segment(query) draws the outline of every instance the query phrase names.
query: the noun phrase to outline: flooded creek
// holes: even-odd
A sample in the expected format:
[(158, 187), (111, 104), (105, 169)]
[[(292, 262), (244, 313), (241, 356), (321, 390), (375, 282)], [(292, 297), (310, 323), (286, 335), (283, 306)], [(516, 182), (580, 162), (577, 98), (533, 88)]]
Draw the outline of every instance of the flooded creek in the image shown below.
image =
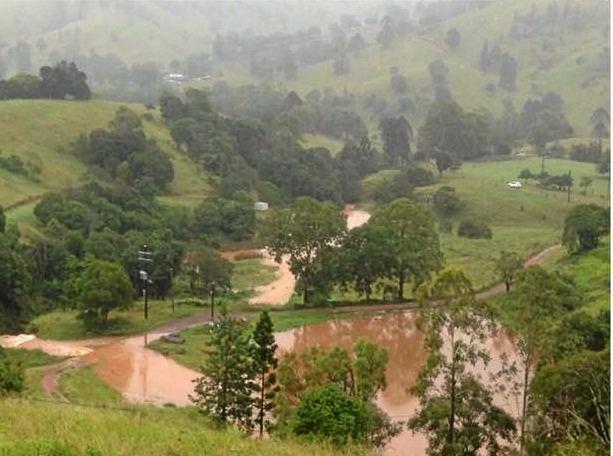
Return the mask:
[[(389, 361), (386, 374), (388, 386), (377, 396), (377, 404), (396, 421), (406, 422), (419, 408), (419, 400), (408, 393), (408, 389), (415, 385), (420, 371), (427, 358), (427, 353), (424, 348), (424, 334), (415, 328), (415, 314), (410, 312), (397, 312), (378, 316), (341, 319), (295, 329), (280, 333), (276, 336), (280, 351), (304, 352), (311, 347), (330, 348), (337, 345), (349, 351), (359, 338), (366, 338), (387, 348), (389, 353)], [(404, 430), (400, 435), (393, 439), (385, 449), (385, 454), (389, 456), (422, 456), (426, 454), (427, 441), (423, 435)], [(485, 343), (492, 357), (488, 372), (495, 372), (501, 365), (502, 359), (506, 357), (512, 361), (515, 357), (514, 346), (506, 334), (501, 332), (493, 336)], [(515, 398), (503, 397), (496, 397), (495, 402), (513, 415), (517, 416), (517, 403)]]

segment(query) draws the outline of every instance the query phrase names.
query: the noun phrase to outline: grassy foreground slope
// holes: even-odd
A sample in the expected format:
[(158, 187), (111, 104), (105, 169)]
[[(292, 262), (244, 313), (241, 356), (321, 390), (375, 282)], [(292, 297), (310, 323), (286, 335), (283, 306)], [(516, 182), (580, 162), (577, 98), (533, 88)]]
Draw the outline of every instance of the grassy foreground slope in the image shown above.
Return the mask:
[[(34, 178), (26, 177), (0, 169), (0, 204), (6, 207), (26, 205), (27, 209), (8, 214), (14, 221), (26, 221), (34, 204), (26, 204), (34, 201), (45, 193), (82, 184), (87, 171), (86, 166), (68, 151), (70, 143), (81, 133), (87, 133), (93, 129), (106, 127), (120, 105), (126, 105), (138, 113), (142, 113), (146, 111), (142, 105), (118, 103), (96, 100), (81, 102), (50, 100), (12, 100), (0, 102), (0, 154), (5, 157), (16, 155), (27, 164), (35, 165), (41, 169), (41, 173)], [(188, 199), (201, 198), (204, 193), (210, 191), (210, 186), (191, 161), (176, 150), (167, 130), (156, 115), (153, 121), (144, 121), (144, 128), (148, 137), (155, 139), (172, 160), (175, 171), (175, 177), (168, 190), (170, 199), (184, 198)]]
[(355, 448), (346, 450), (328, 449), (312, 444), (282, 441), (272, 439), (260, 440), (248, 438), (231, 429), (217, 430), (194, 409), (184, 409), (145, 407), (136, 407), (124, 410), (83, 407), (67, 404), (34, 402), (18, 399), (8, 399), (0, 402), (0, 455), (23, 456), (35, 454), (40, 455), (68, 455), (85, 454), (108, 455), (201, 455), (220, 456), (248, 454), (252, 456), (324, 456), (369, 454)]

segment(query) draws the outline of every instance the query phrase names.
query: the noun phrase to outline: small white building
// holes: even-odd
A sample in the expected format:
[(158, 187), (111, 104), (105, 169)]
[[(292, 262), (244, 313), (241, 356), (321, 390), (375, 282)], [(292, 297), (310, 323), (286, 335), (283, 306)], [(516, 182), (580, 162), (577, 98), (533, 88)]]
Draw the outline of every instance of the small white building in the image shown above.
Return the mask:
[(258, 211), (267, 211), (269, 208), (269, 206), (267, 202), (257, 201), (259, 202), (255, 202), (254, 207), (255, 210)]
[(180, 85), (186, 82), (187, 82), (187, 78), (182, 74), (178, 73), (172, 73), (165, 75), (163, 78), (164, 81), (170, 83)]

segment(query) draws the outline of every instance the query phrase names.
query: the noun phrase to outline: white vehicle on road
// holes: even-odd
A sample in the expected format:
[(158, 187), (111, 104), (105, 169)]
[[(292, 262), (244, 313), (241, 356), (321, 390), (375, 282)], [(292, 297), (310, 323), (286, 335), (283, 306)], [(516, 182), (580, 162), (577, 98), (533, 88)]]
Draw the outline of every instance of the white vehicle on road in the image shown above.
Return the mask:
[(522, 188), (522, 186), (521, 182), (517, 181), (511, 181), (507, 183), (507, 185), (509, 188), (518, 189)]

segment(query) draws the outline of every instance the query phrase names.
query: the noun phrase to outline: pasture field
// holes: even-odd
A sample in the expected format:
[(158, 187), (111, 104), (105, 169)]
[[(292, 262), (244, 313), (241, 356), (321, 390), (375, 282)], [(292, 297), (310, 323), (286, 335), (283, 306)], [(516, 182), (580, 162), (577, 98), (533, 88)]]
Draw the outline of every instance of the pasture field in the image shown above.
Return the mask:
[[(545, 170), (551, 174), (561, 174), (570, 171), (575, 183), (571, 195), (571, 203), (567, 203), (567, 193), (543, 189), (535, 181), (524, 182), (521, 190), (508, 189), (506, 182), (516, 179), (522, 169), (529, 168), (535, 173), (540, 172), (541, 160), (537, 156), (505, 161), (474, 163), (464, 163), (458, 172), (445, 174), (441, 181), (434, 186), (418, 189), (419, 194), (433, 194), (436, 189), (444, 185), (453, 187), (466, 206), (459, 214), (452, 218), (453, 233), (441, 233), (441, 243), (447, 264), (461, 267), (466, 270), (476, 288), (483, 288), (497, 282), (495, 262), (502, 250), (516, 252), (525, 258), (561, 241), (564, 219), (568, 210), (576, 204), (607, 204), (607, 178), (596, 173), (594, 164), (558, 159), (546, 159)], [(493, 239), (470, 239), (458, 237), (455, 233), (459, 222), (465, 218), (474, 218), (484, 221), (492, 228)], [(593, 177), (593, 184), (584, 196), (579, 192), (578, 183), (583, 176)]]
[[(124, 105), (140, 114), (146, 111), (142, 104), (119, 103), (98, 100), (82, 101), (38, 100), (10, 100), (0, 102), (0, 154), (5, 157), (12, 155), (19, 157), (28, 167), (36, 166), (41, 172), (27, 177), (0, 169), (0, 205), (9, 208), (7, 214), (10, 221), (15, 221), (21, 227), (32, 226), (30, 214), (38, 199), (45, 193), (81, 185), (92, 177), (82, 162), (70, 153), (70, 144), (82, 133), (88, 133), (95, 128), (104, 128), (113, 117), (118, 107)], [(207, 194), (211, 192), (213, 181), (196, 167), (191, 160), (177, 150), (166, 128), (162, 124), (158, 114), (154, 112), (154, 121), (143, 120), (145, 134), (156, 141), (173, 162), (175, 177), (162, 201), (171, 203), (178, 200), (182, 204), (196, 204)]]

